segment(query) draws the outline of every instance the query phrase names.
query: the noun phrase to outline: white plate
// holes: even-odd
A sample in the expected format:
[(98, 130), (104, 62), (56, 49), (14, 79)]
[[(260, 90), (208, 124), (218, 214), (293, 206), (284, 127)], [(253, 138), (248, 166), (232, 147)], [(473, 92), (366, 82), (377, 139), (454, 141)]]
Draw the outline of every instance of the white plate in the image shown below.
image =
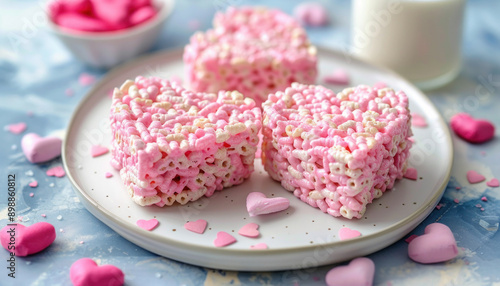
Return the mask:
[[(397, 181), (393, 190), (387, 192), (368, 207), (365, 217), (358, 220), (335, 218), (305, 204), (268, 177), (259, 160), (255, 162), (255, 171), (251, 178), (241, 185), (218, 192), (211, 198), (204, 198), (183, 206), (176, 205), (171, 207), (140, 207), (131, 201), (118, 174), (109, 164), (110, 154), (95, 158), (90, 157), (90, 146), (98, 144), (108, 146), (111, 139), (108, 118), (111, 101), (107, 93), (126, 79), (133, 79), (136, 75), (183, 76), (182, 50), (168, 51), (144, 57), (115, 69), (90, 91), (74, 113), (67, 132), (63, 153), (64, 164), (68, 175), (83, 203), (90, 212), (125, 238), (150, 251), (169, 258), (200, 266), (230, 270), (263, 271), (294, 269), (330, 264), (373, 253), (397, 241), (419, 224), (433, 209), (440, 199), (449, 178), (452, 162), (452, 146), (448, 128), (433, 105), (419, 90), (392, 72), (372, 66), (353, 58), (346, 58), (339, 52), (319, 48), (320, 78), (338, 68), (346, 69), (351, 74), (352, 84), (373, 84), (381, 80), (394, 88), (405, 90), (410, 98), (411, 111), (424, 114), (429, 124), (427, 128), (414, 128), (416, 144), (412, 149), (410, 165), (418, 169), (420, 179), (413, 181), (405, 179)], [(290, 199), (290, 208), (279, 213), (249, 218), (245, 205), (247, 193), (257, 190), (271, 196), (282, 196)], [(213, 242), (218, 231), (226, 231), (236, 238), (237, 242), (225, 248), (215, 248)], [(184, 223), (202, 218), (208, 221), (207, 231), (201, 235), (185, 230)], [(249, 238), (238, 235), (238, 230), (250, 221), (260, 225), (260, 238)], [(156, 218), (161, 223), (151, 233), (136, 226), (136, 220)], [(340, 241), (338, 232), (341, 227), (348, 227), (361, 232), (362, 236), (349, 240)], [(251, 250), (250, 246), (263, 242), (270, 247), (266, 250)], [(104, 174), (109, 171), (115, 175), (107, 180)], [(337, 91), (343, 87), (330, 86)]]

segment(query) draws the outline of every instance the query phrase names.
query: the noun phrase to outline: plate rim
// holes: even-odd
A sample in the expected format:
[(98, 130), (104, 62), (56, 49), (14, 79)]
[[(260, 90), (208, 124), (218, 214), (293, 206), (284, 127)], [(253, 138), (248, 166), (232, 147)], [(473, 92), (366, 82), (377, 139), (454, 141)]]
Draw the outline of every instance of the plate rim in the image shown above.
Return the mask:
[[(365, 242), (394, 232), (405, 226), (416, 222), (416, 227), (429, 215), (444, 193), (450, 177), (453, 164), (453, 145), (450, 131), (438, 109), (422, 91), (402, 77), (391, 70), (362, 60), (354, 55), (350, 55), (351, 60), (381, 71), (396, 78), (400, 81), (418, 91), (420, 99), (424, 101), (438, 116), (438, 124), (445, 133), (444, 139), (447, 146), (445, 155), (449, 158), (449, 163), (442, 182), (435, 193), (414, 212), (409, 216), (375, 233), (360, 236), (352, 239), (286, 248), (258, 250), (248, 249), (217, 248), (212, 246), (199, 245), (179, 241), (151, 232), (138, 228), (132, 228), (130, 224), (101, 206), (80, 187), (73, 176), (71, 170), (68, 166), (68, 141), (72, 128), (84, 105), (93, 98), (95, 93), (109, 81), (121, 74), (130, 67), (134, 67), (145, 61), (151, 61), (156, 58), (171, 57), (177, 55), (182, 55), (183, 48), (175, 48), (144, 55), (129, 62), (120, 65), (107, 73), (88, 91), (75, 108), (68, 124), (63, 142), (62, 153), (62, 161), (68, 177), (77, 195), (87, 201), (83, 204), (91, 214), (118, 233), (114, 226), (95, 215), (88, 209), (87, 205), (93, 206), (109, 221), (122, 228), (159, 243), (197, 250), (210, 254), (228, 254), (258, 256), (298, 253), (319, 247), (341, 247), (352, 244)], [(318, 53), (332, 54), (337, 57), (342, 55), (342, 51), (316, 45)], [(393, 243), (408, 233), (407, 232), (402, 236), (393, 241)], [(120, 234), (124, 238), (136, 244), (128, 238)]]

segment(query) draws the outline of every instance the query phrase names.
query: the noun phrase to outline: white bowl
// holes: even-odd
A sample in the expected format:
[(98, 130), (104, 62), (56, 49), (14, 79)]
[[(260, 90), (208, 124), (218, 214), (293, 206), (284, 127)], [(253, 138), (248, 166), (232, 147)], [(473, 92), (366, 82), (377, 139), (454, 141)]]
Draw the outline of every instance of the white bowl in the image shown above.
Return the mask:
[(152, 19), (136, 26), (123, 30), (108, 32), (93, 32), (73, 31), (66, 29), (60, 27), (49, 18), (48, 25), (50, 29), (65, 45), (74, 55), (85, 63), (93, 67), (100, 68), (109, 68), (129, 60), (146, 51), (156, 42), (157, 38), (163, 27), (166, 20), (173, 9), (174, 5), (174, 0), (154, 0), (155, 6), (158, 7), (158, 14)]

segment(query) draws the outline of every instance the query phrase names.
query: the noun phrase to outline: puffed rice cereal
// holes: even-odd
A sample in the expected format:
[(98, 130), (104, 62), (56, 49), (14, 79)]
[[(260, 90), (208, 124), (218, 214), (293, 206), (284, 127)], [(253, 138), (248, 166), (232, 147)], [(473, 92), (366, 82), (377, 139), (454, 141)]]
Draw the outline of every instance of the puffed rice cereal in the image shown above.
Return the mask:
[(199, 93), (188, 91), (175, 82), (153, 77), (149, 78), (138, 76), (134, 81), (128, 80), (119, 88), (115, 88), (110, 113), (111, 126), (113, 138), (111, 151), (112, 155), (111, 163), (113, 167), (120, 171), (121, 177), (132, 199), (141, 206), (154, 205), (162, 206), (171, 205), (176, 202), (183, 204), (198, 199), (203, 196), (209, 197), (217, 190), (239, 184), (249, 177), (254, 168), (253, 164), (259, 138), (258, 134), (261, 128), (261, 111), (255, 104), (253, 99), (245, 97), (239, 92)]
[(314, 83), (317, 75), (317, 49), (309, 42), (306, 32), (294, 18), (280, 11), (263, 8), (255, 8), (247, 7), (237, 8), (231, 7), (224, 13), (217, 13), (213, 22), (214, 28), (204, 32), (198, 32), (192, 36), (189, 44), (185, 47), (184, 56), (184, 61), (186, 68), (186, 78), (192, 90), (203, 92), (217, 92), (221, 90), (237, 90), (249, 97), (254, 99), (258, 107), (267, 99), (268, 94), (279, 90), (283, 90), (294, 82), (298, 82), (310, 84)]
[(321, 86), (307, 85), (295, 83), (285, 90), (270, 94), (268, 99), (263, 105), (263, 130), (262, 161), (265, 169), (274, 180), (280, 181), (283, 187), (308, 204), (336, 217), (361, 218), (366, 210), (366, 206), (393, 186), (396, 179), (401, 179), (407, 168), (410, 148), (412, 144), (408, 137), (412, 136), (410, 115), (407, 96), (403, 91), (396, 92), (389, 88), (373, 88), (363, 85), (346, 89), (337, 94)]

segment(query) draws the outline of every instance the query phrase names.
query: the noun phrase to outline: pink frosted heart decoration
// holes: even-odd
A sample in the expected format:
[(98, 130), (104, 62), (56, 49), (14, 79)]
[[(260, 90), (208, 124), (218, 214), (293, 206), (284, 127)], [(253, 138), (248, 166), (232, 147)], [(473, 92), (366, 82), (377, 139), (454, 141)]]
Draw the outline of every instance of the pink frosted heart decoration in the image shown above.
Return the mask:
[(91, 156), (93, 157), (97, 157), (105, 154), (109, 152), (109, 149), (105, 147), (98, 145), (93, 145), (91, 148)]
[(329, 84), (338, 85), (348, 85), (350, 81), (349, 75), (348, 74), (345, 70), (339, 69), (330, 74), (323, 77), (323, 81)]
[(65, 176), (65, 172), (62, 166), (58, 166), (51, 168), (46, 171), (46, 175), (49, 176), (61, 177)]
[(411, 259), (417, 262), (425, 264), (443, 262), (455, 258), (458, 254), (458, 250), (455, 238), (449, 227), (440, 223), (432, 223), (425, 228), (425, 234), (415, 238), (408, 244), (408, 254)]
[(184, 226), (185, 229), (199, 234), (203, 234), (205, 230), (207, 225), (207, 221), (202, 219), (197, 219), (199, 220), (187, 222)]
[(255, 223), (249, 223), (245, 225), (238, 231), (238, 235), (239, 234), (243, 236), (254, 238), (258, 237), (260, 234), (259, 229), (258, 231), (259, 225)]
[(226, 232), (222, 231), (221, 231), (217, 233), (217, 236), (213, 243), (217, 247), (224, 247), (234, 243), (237, 241), (234, 237)]
[(370, 258), (361, 257), (352, 260), (348, 265), (335, 267), (328, 272), (325, 279), (328, 286), (369, 286), (373, 285), (373, 281), (375, 273), (375, 264)]
[(154, 219), (147, 220), (139, 219), (136, 223), (139, 227), (148, 231), (150, 231), (154, 229), (159, 223), (158, 220)]
[(473, 170), (471, 170), (467, 172), (467, 179), (471, 185), (472, 184), (473, 184), (481, 182), (485, 180), (486, 179), (484, 176)]
[(319, 3), (310, 2), (306, 2), (298, 5), (294, 8), (293, 14), (303, 25), (307, 26), (316, 27), (323, 26), (327, 25), (328, 21), (328, 12), (324, 6)]
[(414, 168), (407, 168), (405, 175), (404, 173), (404, 178), (410, 179), (413, 180), (417, 180), (418, 176), (418, 171)]
[(492, 187), (499, 187), (500, 185), (500, 183), (498, 179), (494, 178), (492, 179), (486, 183), (487, 186)]
[[(45, 222), (39, 222), (27, 227), (21, 224), (8, 225), (0, 230), (0, 240), (3, 247), (9, 251), (15, 253), (16, 256), (26, 256), (40, 252), (52, 244), (56, 237), (56, 232), (54, 227), (52, 224)], [(13, 237), (15, 237), (15, 249), (13, 248), (11, 242)]]
[(264, 249), (268, 249), (268, 247), (266, 243), (259, 243), (255, 245), (251, 245), (250, 248), (251, 249), (260, 250)]
[(359, 231), (350, 229), (351, 228), (345, 227), (343, 228), (341, 228), (338, 233), (339, 235), (340, 240), (343, 240), (355, 238), (361, 236), (361, 234)]
[(289, 200), (285, 198), (281, 197), (271, 198), (267, 198), (263, 193), (257, 192), (251, 192), (247, 197), (246, 204), (248, 213), (252, 217), (258, 215), (273, 213), (281, 211), (287, 209), (289, 206)]
[(21, 141), (22, 149), (27, 159), (32, 163), (39, 163), (48, 161), (60, 156), (61, 152), (62, 140), (56, 137), (41, 137), (34, 133), (29, 133), (24, 135)]
[(113, 265), (104, 265), (98, 266), (96, 262), (89, 258), (81, 258), (72, 264), (70, 270), (70, 279), (74, 286), (120, 286), (124, 284), (124, 273), (117, 267)]
[(411, 122), (412, 126), (417, 127), (421, 127), (421, 128), (429, 126), (425, 118), (421, 115), (416, 113), (412, 113), (411, 116), (412, 117)]
[(7, 126), (7, 130), (14, 134), (19, 134), (25, 131), (27, 127), (26, 123), (22, 122), (18, 122), (20, 123), (11, 124)]
[(494, 137), (495, 130), (495, 126), (490, 122), (486, 120), (475, 119), (466, 113), (460, 113), (453, 116), (450, 120), (450, 125), (452, 130), (460, 137), (469, 142), (474, 143), (482, 143), (488, 141)]

